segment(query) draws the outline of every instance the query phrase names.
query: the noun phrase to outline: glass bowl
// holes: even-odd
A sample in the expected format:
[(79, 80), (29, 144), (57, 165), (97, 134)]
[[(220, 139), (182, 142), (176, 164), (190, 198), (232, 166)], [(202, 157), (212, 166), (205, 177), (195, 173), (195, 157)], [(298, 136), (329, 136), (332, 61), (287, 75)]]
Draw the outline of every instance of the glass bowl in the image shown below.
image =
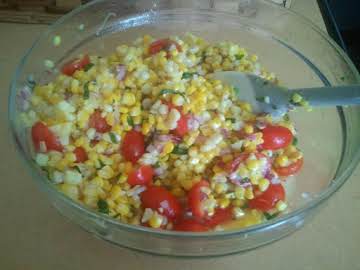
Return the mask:
[[(212, 42), (226, 40), (237, 42), (250, 51), (258, 55), (261, 63), (269, 70), (275, 73), (283, 84), (290, 88), (359, 83), (359, 76), (354, 66), (345, 54), (328, 36), (302, 17), (266, 1), (180, 1), (167, 0), (151, 1), (144, 0), (132, 1), (105, 0), (92, 2), (73, 11), (48, 28), (27, 52), (19, 64), (12, 81), (9, 100), (9, 117), (12, 134), (20, 154), (33, 178), (48, 195), (52, 204), (64, 215), (95, 235), (118, 245), (133, 249), (162, 255), (183, 256), (209, 256), (229, 254), (249, 250), (272, 242), (288, 235), (302, 227), (341, 186), (351, 174), (359, 160), (360, 128), (360, 109), (356, 107), (346, 107), (315, 109), (310, 113), (299, 111), (291, 115), (298, 129), (300, 147), (304, 151), (305, 162), (303, 171), (295, 179), (290, 179), (286, 184), (289, 196), (289, 209), (288, 213), (262, 224), (238, 230), (206, 233), (186, 233), (156, 230), (124, 224), (88, 208), (74, 201), (60, 193), (35, 164), (28, 146), (28, 127), (24, 127), (19, 119), (20, 113), (16, 105), (16, 97), (22, 88), (33, 81), (44, 83), (50, 81), (58, 72), (58, 68), (67, 60), (83, 51), (105, 55), (119, 44), (128, 42), (143, 34), (150, 34), (158, 38), (190, 31)], [(60, 36), (62, 41), (61, 46), (54, 47), (53, 40), (56, 35)]]

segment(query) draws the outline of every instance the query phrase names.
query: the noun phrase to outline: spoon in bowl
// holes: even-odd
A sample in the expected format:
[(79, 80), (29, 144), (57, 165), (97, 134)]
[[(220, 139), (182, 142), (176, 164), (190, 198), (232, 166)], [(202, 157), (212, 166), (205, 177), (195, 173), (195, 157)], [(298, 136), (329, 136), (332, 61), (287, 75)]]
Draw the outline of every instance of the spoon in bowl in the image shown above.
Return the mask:
[(299, 89), (287, 89), (254, 75), (233, 71), (214, 72), (214, 78), (233, 86), (239, 99), (248, 101), (253, 107), (254, 112), (258, 113), (263, 112), (270, 114), (274, 117), (280, 117), (295, 107), (304, 104), (314, 107), (321, 106), (333, 106), (356, 105), (360, 105), (360, 85), (354, 85), (330, 87), (322, 87)]

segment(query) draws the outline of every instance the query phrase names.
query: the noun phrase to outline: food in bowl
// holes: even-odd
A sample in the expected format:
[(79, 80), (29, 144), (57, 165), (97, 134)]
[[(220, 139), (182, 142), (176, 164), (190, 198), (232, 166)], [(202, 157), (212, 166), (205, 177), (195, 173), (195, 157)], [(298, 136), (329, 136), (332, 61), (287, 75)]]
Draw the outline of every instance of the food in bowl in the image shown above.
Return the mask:
[(245, 49), (234, 43), (225, 41), (213, 45), (192, 34), (186, 34), (182, 37), (174, 36), (159, 40), (147, 35), (135, 40), (133, 44), (118, 46), (115, 52), (106, 57), (84, 54), (62, 66), (61, 73), (53, 81), (43, 85), (33, 85), (32, 94), (22, 94), (29, 99), (29, 104), (21, 118), (25, 125), (30, 127), (35, 160), (59, 190), (71, 198), (121, 222), (161, 229), (198, 232), (239, 228), (261, 223), (287, 210), (286, 191), (282, 184), (288, 176), (296, 174), (303, 166), (303, 155), (297, 147), (296, 131), (288, 116), (275, 119), (269, 115), (253, 113), (249, 103), (237, 99), (237, 89), (212, 78), (212, 72), (219, 70), (233, 70), (252, 73), (276, 83), (277, 79), (274, 74), (267, 72), (259, 63), (256, 55), (249, 55)]

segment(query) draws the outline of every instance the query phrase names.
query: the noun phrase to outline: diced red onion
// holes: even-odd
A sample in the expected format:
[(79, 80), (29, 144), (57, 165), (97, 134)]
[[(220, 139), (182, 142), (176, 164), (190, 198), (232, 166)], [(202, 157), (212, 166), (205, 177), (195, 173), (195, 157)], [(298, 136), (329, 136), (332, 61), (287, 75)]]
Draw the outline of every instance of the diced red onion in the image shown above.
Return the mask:
[(126, 72), (126, 66), (124, 65), (117, 65), (116, 68), (116, 79), (120, 81), (121, 81), (125, 78)]

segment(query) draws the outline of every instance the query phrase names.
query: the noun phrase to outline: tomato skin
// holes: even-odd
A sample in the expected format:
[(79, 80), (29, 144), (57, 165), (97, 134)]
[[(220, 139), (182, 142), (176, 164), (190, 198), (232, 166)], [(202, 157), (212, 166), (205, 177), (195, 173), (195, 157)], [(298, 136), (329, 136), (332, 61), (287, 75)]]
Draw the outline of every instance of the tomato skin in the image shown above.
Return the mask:
[(223, 208), (217, 208), (215, 211), (214, 215), (205, 220), (204, 224), (210, 227), (214, 227), (220, 224), (233, 219), (233, 208), (231, 207), (230, 207), (222, 209)]
[(61, 68), (62, 73), (66, 75), (71, 76), (75, 73), (75, 71), (82, 69), (87, 65), (90, 64), (90, 59), (88, 55), (86, 55), (81, 59), (79, 59), (73, 60), (63, 65), (62, 70)]
[(74, 153), (76, 157), (76, 162), (78, 163), (82, 163), (89, 159), (88, 158), (87, 154), (84, 148), (82, 147), (76, 147), (74, 151)]
[(181, 53), (182, 49), (180, 45), (178, 43), (167, 38), (165, 39), (160, 39), (155, 41), (150, 44), (149, 49), (149, 54), (152, 55), (156, 54), (162, 50), (168, 50), (169, 47), (173, 44), (175, 45), (177, 50)]
[(144, 135), (140, 132), (133, 130), (131, 130), (126, 133), (124, 137), (121, 149), (122, 154), (126, 160), (135, 163), (139, 160), (144, 153), (145, 151), (145, 140)]
[(34, 144), (36, 151), (40, 151), (40, 142), (44, 142), (46, 146), (46, 150), (49, 151), (53, 150), (54, 151), (62, 152), (63, 151), (63, 147), (56, 136), (54, 134), (44, 123), (39, 121), (34, 124), (31, 131), (32, 135), (33, 144)]
[(200, 219), (205, 217), (207, 213), (201, 208), (202, 201), (207, 198), (207, 196), (201, 189), (204, 187), (209, 187), (209, 183), (205, 180), (201, 180), (192, 187), (188, 193), (187, 197), (188, 205), (192, 213), (194, 218), (200, 218)]
[(263, 211), (268, 211), (275, 207), (276, 203), (280, 200), (284, 200), (285, 198), (285, 191), (282, 185), (280, 184), (270, 184), (270, 185), (267, 190), (263, 192), (258, 196), (257, 196), (253, 199), (248, 201), (248, 204), (249, 208), (256, 209)]
[(110, 131), (111, 130), (111, 126), (106, 122), (106, 119), (101, 116), (101, 112), (98, 110), (97, 110), (90, 116), (89, 123), (89, 127), (91, 128), (95, 128), (97, 132), (101, 133), (105, 133)]
[(197, 220), (189, 219), (185, 219), (174, 225), (173, 230), (177, 231), (190, 232), (205, 232), (209, 230), (210, 228), (207, 226), (196, 221)]
[[(161, 214), (165, 215), (168, 219), (172, 220), (176, 220), (181, 217), (182, 211), (181, 206), (179, 202), (176, 197), (163, 187), (159, 186), (148, 186), (145, 191), (143, 191), (140, 195), (141, 200), (143, 208), (150, 208), (157, 211)], [(159, 210), (159, 207), (163, 209), (162, 214)]]
[(275, 172), (280, 176), (288, 176), (296, 174), (298, 172), (299, 172), (303, 165), (303, 158), (301, 158), (296, 161), (288, 166), (284, 167), (274, 167)]
[(151, 166), (147, 165), (143, 165), (129, 173), (127, 181), (131, 186), (140, 185), (150, 185), (152, 182), (153, 177), (155, 172), (154, 173), (154, 169)]
[(181, 116), (177, 123), (177, 126), (175, 130), (174, 129), (174, 134), (180, 137), (184, 137), (188, 132), (189, 130), (188, 125), (189, 115), (185, 115), (180, 112)]
[(262, 137), (264, 141), (265, 142), (261, 145), (263, 149), (268, 150), (275, 150), (287, 147), (292, 141), (293, 139), (293, 135), (291, 131), (285, 127), (269, 125), (262, 130)]

